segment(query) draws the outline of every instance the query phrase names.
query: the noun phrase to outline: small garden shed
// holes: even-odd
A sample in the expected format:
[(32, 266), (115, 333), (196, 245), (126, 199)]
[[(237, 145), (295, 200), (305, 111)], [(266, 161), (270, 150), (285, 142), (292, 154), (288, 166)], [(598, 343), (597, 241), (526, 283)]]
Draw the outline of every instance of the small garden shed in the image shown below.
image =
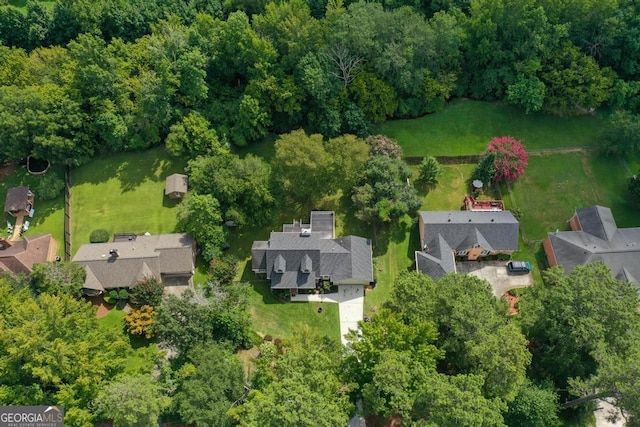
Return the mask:
[(165, 195), (172, 199), (180, 199), (184, 197), (188, 190), (188, 179), (186, 175), (177, 173), (170, 175), (166, 178), (165, 189)]

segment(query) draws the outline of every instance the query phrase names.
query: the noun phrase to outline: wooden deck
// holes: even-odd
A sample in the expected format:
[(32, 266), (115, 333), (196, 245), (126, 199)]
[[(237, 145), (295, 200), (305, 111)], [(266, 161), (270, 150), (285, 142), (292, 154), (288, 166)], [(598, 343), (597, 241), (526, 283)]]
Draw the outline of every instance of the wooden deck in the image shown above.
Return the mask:
[(20, 215), (16, 217), (16, 221), (14, 226), (13, 233), (9, 240), (12, 241), (16, 241), (20, 239), (23, 225), (24, 221), (24, 215)]

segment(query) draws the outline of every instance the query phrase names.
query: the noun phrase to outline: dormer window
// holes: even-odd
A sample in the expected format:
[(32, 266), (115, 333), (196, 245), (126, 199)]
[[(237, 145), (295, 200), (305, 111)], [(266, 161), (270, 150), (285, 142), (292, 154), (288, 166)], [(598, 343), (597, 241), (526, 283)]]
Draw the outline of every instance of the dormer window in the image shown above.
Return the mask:
[(286, 262), (282, 255), (278, 255), (275, 260), (274, 263), (274, 271), (277, 273), (284, 273), (286, 270)]
[(305, 254), (301, 261), (301, 271), (304, 273), (311, 273), (312, 269), (312, 261), (310, 257), (306, 254)]

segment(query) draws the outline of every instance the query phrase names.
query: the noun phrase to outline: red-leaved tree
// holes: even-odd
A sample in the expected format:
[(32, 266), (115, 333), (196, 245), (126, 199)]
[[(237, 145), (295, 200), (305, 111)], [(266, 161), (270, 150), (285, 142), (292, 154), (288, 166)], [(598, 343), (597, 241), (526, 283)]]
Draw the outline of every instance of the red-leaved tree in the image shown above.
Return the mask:
[(496, 172), (494, 176), (494, 181), (498, 182), (503, 181), (512, 181), (517, 179), (524, 174), (528, 163), (528, 155), (522, 143), (514, 138), (509, 136), (504, 136), (500, 137), (494, 137), (489, 143), (485, 155), (491, 153), (495, 153), (495, 168)]

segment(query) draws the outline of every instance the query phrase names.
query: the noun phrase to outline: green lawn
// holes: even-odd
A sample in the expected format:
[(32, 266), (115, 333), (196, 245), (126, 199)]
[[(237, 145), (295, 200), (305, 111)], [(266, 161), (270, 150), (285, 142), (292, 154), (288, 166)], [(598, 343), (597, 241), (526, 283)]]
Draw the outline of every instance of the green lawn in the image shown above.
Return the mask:
[(129, 343), (130, 347), (130, 354), (127, 358), (125, 371), (132, 374), (137, 373), (151, 373), (154, 367), (154, 361), (158, 350), (156, 342), (151, 342), (143, 338), (133, 338), (124, 328), (125, 324), (124, 319), (125, 314), (124, 310), (118, 308), (114, 308), (104, 317), (98, 319), (99, 326), (105, 330), (109, 330), (121, 334), (125, 342)]
[[(16, 8), (22, 13), (26, 15), (27, 11), (26, 6), (27, 0), (7, 0), (7, 4)], [(54, 1), (47, 1), (39, 0), (38, 3), (42, 4), (46, 9), (52, 10), (56, 2)]]
[[(250, 302), (250, 307), (254, 330), (262, 335), (268, 334), (274, 338), (284, 338), (292, 336), (297, 324), (306, 324), (319, 332), (336, 340), (340, 340), (339, 311), (338, 304), (328, 303), (282, 302), (272, 295), (269, 288), (269, 281), (253, 281)], [(322, 313), (317, 311), (322, 306)]]
[[(30, 228), (23, 235), (51, 234), (58, 241), (58, 255), (64, 256), (64, 197), (63, 193), (55, 199), (46, 201), (39, 198), (36, 190), (38, 183), (42, 176), (28, 174), (25, 166), (19, 166), (14, 172), (0, 180), (0, 203), (4, 203), (6, 197), (6, 193), (9, 188), (20, 186), (28, 186), (34, 192), (35, 196), (34, 207), (35, 213), (33, 218), (26, 218), (30, 223)], [(8, 235), (6, 226), (7, 220), (15, 225), (15, 218), (3, 212), (0, 228), (7, 237)], [(64, 176), (64, 172), (62, 168), (52, 168), (46, 173), (50, 174), (54, 173), (59, 175), (62, 180)]]
[(101, 227), (112, 233), (121, 233), (125, 232), (140, 233), (148, 232), (153, 234), (174, 232), (176, 222), (176, 209), (178, 202), (170, 201), (164, 194), (165, 177), (171, 174), (184, 172), (185, 160), (170, 157), (161, 146), (146, 151), (135, 153), (124, 153), (96, 158), (89, 163), (73, 170), (71, 175), (72, 189), (72, 252), (76, 252), (80, 244), (89, 243), (90, 232)]
[(567, 222), (577, 209), (595, 204), (610, 207), (620, 227), (640, 226), (640, 215), (627, 203), (625, 191), (627, 175), (618, 159), (598, 157), (594, 155), (577, 153), (530, 157), (528, 169), (524, 176), (512, 185), (512, 193), (510, 198), (505, 194), (507, 208), (519, 207), (524, 214), (520, 224), (527, 240), (543, 240), (548, 233), (557, 229), (564, 230), (568, 229)]
[(443, 173), (436, 188), (428, 192), (423, 200), (421, 210), (459, 210), (462, 206), (464, 197), (467, 193), (467, 182), (475, 165), (465, 164), (457, 165), (443, 165)]
[(509, 135), (521, 140), (528, 150), (537, 149), (596, 145), (602, 119), (592, 116), (585, 116), (573, 118), (564, 118), (542, 114), (526, 114), (521, 110), (505, 104), (465, 100), (457, 100), (440, 112), (416, 119), (387, 121), (379, 126), (376, 131), (396, 139), (402, 147), (405, 156), (422, 156), (426, 155), (443, 156), (470, 155), (483, 153), (489, 140), (495, 136)]

